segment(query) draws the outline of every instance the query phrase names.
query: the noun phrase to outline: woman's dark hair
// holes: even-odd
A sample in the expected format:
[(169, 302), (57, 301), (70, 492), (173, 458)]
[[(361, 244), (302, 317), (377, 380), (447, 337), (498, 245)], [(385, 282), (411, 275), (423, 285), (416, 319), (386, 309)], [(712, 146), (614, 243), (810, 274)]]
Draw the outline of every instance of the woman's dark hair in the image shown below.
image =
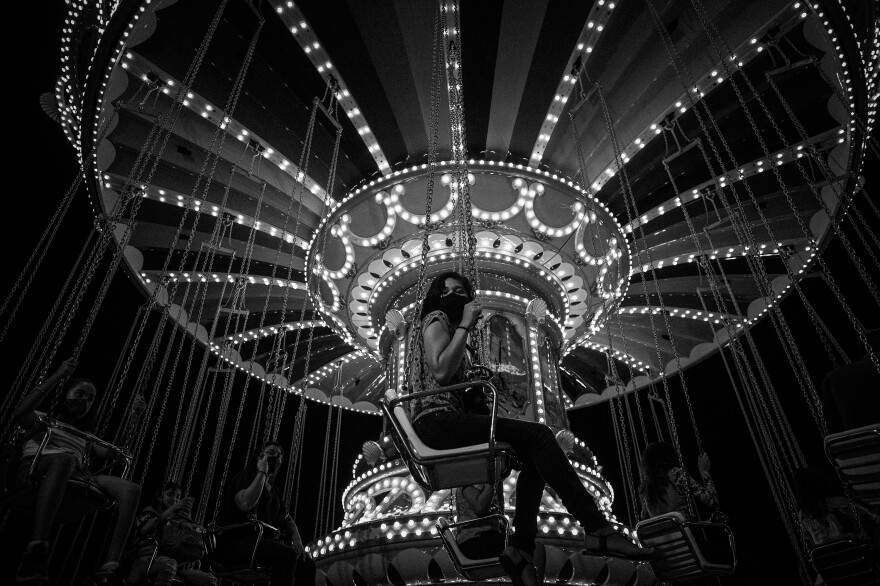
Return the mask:
[(251, 454), (242, 470), (245, 473), (250, 476), (255, 476), (257, 472), (257, 462), (262, 451), (271, 446), (277, 447), (279, 450), (283, 459), (285, 453), (284, 449), (278, 441), (270, 440), (257, 447)]
[(440, 309), (440, 302), (445, 285), (446, 280), (450, 278), (457, 280), (462, 284), (467, 294), (469, 300), (474, 300), (474, 294), (471, 282), (465, 277), (454, 271), (449, 271), (441, 274), (433, 279), (422, 304), (422, 308), (420, 317), (422, 319), (432, 312)]
[[(56, 418), (60, 415), (69, 415), (65, 399), (68, 392), (73, 388), (80, 384), (86, 384), (91, 386), (95, 391), (97, 397), (97, 387), (91, 379), (85, 378), (72, 378), (67, 383), (61, 396), (53, 406), (49, 408), (48, 413), (49, 417)], [(95, 401), (87, 414), (79, 419), (74, 419), (69, 423), (80, 430), (89, 433), (93, 433), (97, 427), (97, 405)]]
[(807, 515), (816, 519), (823, 519), (827, 512), (824, 499), (835, 495), (836, 492), (828, 478), (822, 471), (814, 468), (798, 468), (793, 471), (794, 491), (798, 506)]
[(640, 468), (641, 484), (639, 491), (650, 508), (655, 508), (665, 500), (665, 496), (670, 482), (668, 475), (668, 471), (679, 466), (678, 456), (673, 445), (668, 442), (657, 442), (648, 445), (643, 453)]

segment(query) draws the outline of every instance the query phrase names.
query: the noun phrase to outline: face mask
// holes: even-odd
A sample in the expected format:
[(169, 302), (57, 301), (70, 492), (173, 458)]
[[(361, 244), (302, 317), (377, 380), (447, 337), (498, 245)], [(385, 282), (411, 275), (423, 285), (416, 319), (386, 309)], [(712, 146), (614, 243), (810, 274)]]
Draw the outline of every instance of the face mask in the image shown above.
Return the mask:
[(471, 301), (469, 298), (465, 296), (456, 294), (448, 294), (440, 298), (440, 308), (447, 316), (453, 324), (459, 323), (462, 319), (464, 306)]
[(277, 471), (279, 464), (279, 456), (269, 456), (266, 458), (268, 466), (268, 473), (271, 474), (275, 473)]
[(84, 399), (66, 399), (65, 403), (68, 410), (74, 417), (80, 418), (86, 415), (89, 410), (89, 402)]

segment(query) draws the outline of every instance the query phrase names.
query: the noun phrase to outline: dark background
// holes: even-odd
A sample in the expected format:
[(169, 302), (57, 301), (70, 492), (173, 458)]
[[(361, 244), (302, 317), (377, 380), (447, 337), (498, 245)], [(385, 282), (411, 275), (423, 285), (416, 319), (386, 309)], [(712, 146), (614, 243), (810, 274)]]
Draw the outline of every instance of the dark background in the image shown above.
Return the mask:
[[(15, 3), (18, 14), (9, 18), (23, 37), (7, 36), (7, 62), (13, 66), (6, 79), (6, 192), (3, 197), (4, 228), (0, 233), (7, 266), (0, 274), (0, 288), (4, 298), (77, 172), (75, 154), (58, 125), (41, 111), (39, 95), (52, 90), (59, 71), (60, 39), (65, 5), (61, 2)], [(723, 510), (729, 515), (745, 570), (760, 568), (768, 583), (797, 584), (797, 565), (720, 357), (716, 355), (687, 370), (686, 381), (704, 446), (712, 459), (712, 469)], [(80, 191), (2, 346), (4, 370), (10, 383), (92, 226), (94, 215), (85, 190)], [(80, 359), (78, 373), (93, 377), (100, 387), (107, 381), (144, 296), (123, 270), (118, 271)], [(826, 467), (820, 435), (768, 319), (752, 329), (776, 388), (809, 463)], [(629, 521), (608, 402), (570, 413), (571, 429), (591, 447), (616, 491), (615, 511), (619, 519)], [(297, 500), (297, 522), (306, 541), (315, 534), (319, 479), (322, 470), (327, 408), (310, 402), (304, 444), (304, 459)], [(880, 314), (838, 242), (832, 242), (824, 254), (851, 305), (868, 328), (880, 326)], [(790, 295), (781, 305), (817, 385), (832, 366), (798, 297)], [(381, 428), (380, 418), (345, 411), (339, 456), (339, 491), (351, 480), (351, 466), (364, 440), (376, 438)], [(809, 278), (802, 287), (852, 358), (863, 355), (844, 313), (821, 279)], [(0, 573), (0, 583), (10, 583), (19, 553), (29, 537), (28, 519), (11, 514), (2, 525), (6, 552)], [(677, 378), (670, 382), (676, 425), (689, 467), (696, 472), (696, 449), (693, 430)], [(161, 461), (145, 480), (143, 504), (147, 505), (162, 477)], [(282, 443), (289, 445), (297, 400), (289, 400), (282, 428)], [(68, 572), (77, 562), (80, 550), (70, 549), (53, 556), (53, 564), (63, 564)], [(252, 399), (242, 411), (240, 438), (249, 435), (256, 405)], [(238, 441), (229, 458), (230, 474), (244, 463), (244, 441)], [(865, 215), (877, 225), (877, 216), (864, 204), (865, 192), (854, 198)], [(82, 559), (80, 575), (95, 565), (93, 546)], [(157, 429), (156, 460), (161, 460), (163, 434)], [(869, 177), (864, 188), (869, 196), (877, 187), (876, 178)], [(61, 356), (72, 348), (73, 338), (62, 343)], [(75, 529), (65, 529), (60, 539), (72, 540)], [(878, 162), (869, 155), (863, 168), (872, 169)], [(633, 437), (629, 435), (630, 459), (634, 458)], [(237, 377), (237, 389), (245, 385), (243, 377)], [(338, 510), (338, 493), (331, 500)], [(877, 267), (869, 267), (877, 281)], [(91, 304), (87, 296), (81, 312)], [(182, 389), (172, 389), (175, 399)], [(334, 527), (341, 517), (337, 509)], [(257, 396), (252, 387), (249, 400)], [(202, 360), (198, 348), (194, 358)], [(857, 238), (852, 239), (863, 253)]]

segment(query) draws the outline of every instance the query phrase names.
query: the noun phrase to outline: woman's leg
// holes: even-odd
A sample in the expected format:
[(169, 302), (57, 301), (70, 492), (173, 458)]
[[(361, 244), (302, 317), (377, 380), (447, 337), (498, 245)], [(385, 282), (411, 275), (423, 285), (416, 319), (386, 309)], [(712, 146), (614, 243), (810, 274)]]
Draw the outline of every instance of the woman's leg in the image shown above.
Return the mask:
[(38, 459), (34, 473), (35, 477), (43, 477), (38, 488), (34, 518), (32, 541), (47, 541), (53, 524), (63, 499), (67, 484), (76, 468), (77, 462), (75, 457), (66, 453), (44, 454)]
[(178, 575), (187, 586), (203, 586), (216, 585), (218, 580), (214, 575), (204, 571), (188, 568), (178, 568)]
[[(517, 497), (514, 521), (515, 534), (512, 543), (529, 554), (534, 548), (534, 539), (536, 532), (536, 519), (545, 482), (554, 489), (570, 513), (579, 521), (587, 533), (607, 525), (604, 515), (599, 511), (593, 499), (581, 483), (551, 431), (545, 424), (504, 418), (498, 418), (496, 424), (496, 440), (510, 445), (523, 463), (523, 468), (517, 481), (516, 493)], [(426, 444), (436, 449), (446, 449), (487, 442), (490, 420), (488, 416), (465, 413), (452, 413), (440, 412), (423, 417), (415, 423), (415, 430)]]
[(118, 562), (133, 525), (136, 513), (141, 490), (139, 485), (116, 476), (103, 475), (91, 478), (104, 493), (116, 501), (117, 515), (109, 543), (105, 562)]
[[(569, 512), (580, 524), (585, 533), (585, 547), (593, 552), (628, 557), (649, 557), (654, 551), (650, 548), (639, 548), (626, 538), (615, 532), (581, 482), (547, 425), (532, 422), (498, 417), (496, 424), (496, 440), (509, 444), (523, 463), (523, 469), (517, 482), (517, 499), (514, 526), (516, 531), (512, 544), (529, 554), (533, 550), (537, 514), (544, 483), (551, 485)], [(445, 449), (487, 442), (490, 417), (475, 414), (442, 412), (429, 415), (418, 420), (414, 425), (416, 431), (427, 445), (436, 449)]]
[(172, 558), (165, 556), (157, 556), (150, 565), (151, 556), (147, 555), (135, 559), (130, 570), (126, 582), (133, 585), (152, 584), (152, 586), (171, 586), (176, 575), (177, 567), (177, 562)]
[[(607, 525), (607, 521), (578, 477), (567, 457), (558, 444), (551, 430), (545, 425), (533, 422), (500, 418), (496, 425), (496, 437), (498, 441), (509, 443), (517, 454), (523, 461), (523, 468), (517, 482), (517, 512), (519, 516), (520, 490), (520, 483), (527, 482), (523, 496), (528, 500), (524, 503), (531, 511), (523, 511), (524, 516), (533, 510), (532, 520), (537, 514), (544, 483), (552, 487), (568, 510), (578, 521), (587, 533)], [(519, 533), (515, 518), (514, 524)]]

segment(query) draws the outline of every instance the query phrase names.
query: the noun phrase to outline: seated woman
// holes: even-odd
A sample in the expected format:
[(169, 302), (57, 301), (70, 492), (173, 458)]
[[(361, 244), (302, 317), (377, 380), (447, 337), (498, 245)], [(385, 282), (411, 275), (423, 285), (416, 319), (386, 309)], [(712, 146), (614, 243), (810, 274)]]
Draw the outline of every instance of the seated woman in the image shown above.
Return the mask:
[[(837, 494), (825, 474), (815, 468), (799, 468), (793, 472), (795, 494), (799, 509), (799, 523), (802, 531), (812, 547), (840, 539), (851, 538), (859, 539), (867, 537), (873, 541), (874, 549), (880, 553), (880, 532), (878, 528), (880, 517), (856, 503), (852, 503), (846, 498)], [(863, 536), (859, 530), (860, 520), (857, 516), (861, 518), (861, 524), (868, 534)]]
[(688, 472), (679, 466), (679, 461), (674, 446), (667, 442), (657, 442), (648, 445), (643, 453), (640, 470), (641, 482), (639, 489), (639, 496), (641, 503), (640, 517), (644, 519), (675, 511), (680, 513), (687, 519), (693, 520), (693, 515), (689, 512), (688, 503), (689, 495), (704, 506), (714, 509), (718, 506), (717, 492), (709, 472), (710, 462), (708, 455), (704, 453), (698, 457), (698, 467), (704, 484), (698, 483)]
[[(99, 458), (110, 459), (118, 455), (102, 447), (87, 443), (85, 439), (57, 429), (40, 456), (34, 471), (34, 478), (41, 478), (38, 487), (31, 540), (20, 561), (16, 578), (18, 584), (48, 582), (47, 560), (49, 549), (48, 536), (64, 497), (68, 481), (72, 478), (84, 479), (96, 486), (116, 503), (117, 512), (111, 533), (104, 563), (94, 577), (102, 581), (116, 581), (115, 571), (133, 523), (140, 493), (140, 486), (131, 482), (112, 475), (90, 475), (82, 463), (89, 449)], [(96, 394), (95, 385), (87, 379), (72, 379), (49, 416), (83, 431), (91, 432), (95, 425), (92, 409)], [(68, 359), (39, 387), (26, 395), (15, 408), (14, 417), (18, 424), (27, 431), (39, 432), (37, 415), (44, 415), (36, 409), (42, 403), (50, 404), (60, 381), (74, 371), (76, 362)], [(38, 434), (24, 444), (18, 479), (23, 484), (28, 481), (28, 474), (42, 439)], [(133, 406), (138, 415), (143, 409), (143, 398)]]
[[(483, 559), (500, 556), (504, 548), (505, 536), (499, 527), (496, 519), (492, 519), (482, 523), (459, 528), (456, 535), (456, 540), (461, 551), (470, 559)], [(491, 484), (486, 483), (457, 488), (453, 491), (457, 513), (457, 522), (464, 522), (486, 517), (494, 512), (492, 507), (494, 492)]]
[[(310, 556), (306, 553), (297, 528), (292, 518), (282, 503), (280, 490), (272, 483), (284, 457), (283, 448), (277, 442), (266, 442), (249, 460), (243, 470), (234, 476), (226, 487), (219, 525), (223, 526), (246, 522), (255, 519), (286, 531), (290, 544), (281, 542), (281, 536), (264, 533), (256, 552), (255, 560), (258, 565), (272, 566), (271, 585), (278, 586), (291, 584), (291, 578), (295, 576), (294, 583), (299, 586), (314, 585), (316, 568)], [(249, 563), (258, 537), (257, 533), (249, 527), (223, 533), (218, 540), (217, 554), (229, 565)]]
[[(130, 569), (127, 582), (133, 585), (145, 584), (152, 580), (152, 586), (170, 586), (176, 577), (188, 586), (200, 586), (217, 583), (217, 579), (212, 574), (180, 565), (183, 560), (176, 559), (171, 552), (162, 549), (162, 535), (165, 524), (174, 519), (190, 520), (192, 502), (192, 497), (181, 499), (182, 489), (179, 484), (169, 480), (156, 495), (156, 506), (145, 507), (138, 516), (135, 523), (135, 534), (134, 541), (142, 546)], [(148, 540), (156, 540), (160, 545), (160, 550), (150, 565), (154, 546), (144, 544)]]
[[(515, 533), (499, 559), (515, 586), (537, 584), (533, 557), (537, 527), (536, 520), (545, 483), (554, 489), (568, 510), (580, 523), (585, 533), (584, 544), (589, 553), (643, 559), (652, 556), (653, 550), (640, 548), (614, 530), (580, 481), (548, 426), (535, 422), (498, 417), (496, 425), (496, 440), (510, 445), (522, 463), (516, 487), (516, 508), (513, 524)], [(421, 332), (412, 351), (416, 353), (410, 378), (411, 392), (416, 392), (464, 382), (466, 378), (465, 348), (468, 334), (475, 326), (481, 310), (479, 302), (475, 300), (470, 282), (458, 273), (448, 272), (434, 278), (423, 302), (421, 312)], [(428, 446), (437, 449), (451, 449), (485, 442), (490, 429), (490, 416), (465, 411), (460, 393), (442, 393), (411, 401), (414, 430)]]

